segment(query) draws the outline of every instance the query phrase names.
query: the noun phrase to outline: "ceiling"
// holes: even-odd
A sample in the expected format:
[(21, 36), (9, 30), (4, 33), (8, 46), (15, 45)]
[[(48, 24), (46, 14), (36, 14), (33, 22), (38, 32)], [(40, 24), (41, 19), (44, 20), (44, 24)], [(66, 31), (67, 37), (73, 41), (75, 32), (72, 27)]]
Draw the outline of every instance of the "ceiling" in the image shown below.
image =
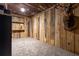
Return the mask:
[[(7, 8), (12, 11), (12, 13), (23, 15), (30, 16), (42, 11), (47, 9), (53, 6), (53, 4), (45, 3), (7, 3), (6, 6), (7, 4)], [(23, 8), (27, 11), (23, 12), (22, 11), (21, 13), (20, 8)], [(5, 5), (6, 4), (1, 4), (1, 5)]]
[[(19, 14), (20, 15), (31, 16), (35, 14), (45, 10), (56, 5), (60, 5), (58, 4), (50, 3), (9, 3), (3, 4), (5, 3), (1, 4), (0, 2), (1, 5), (7, 6), (8, 9), (11, 10), (12, 13)], [(23, 8), (27, 11), (23, 12), (22, 11), (21, 13), (20, 8)], [(59, 4), (61, 5), (63, 4)], [(75, 3), (75, 5), (76, 5), (76, 4)]]

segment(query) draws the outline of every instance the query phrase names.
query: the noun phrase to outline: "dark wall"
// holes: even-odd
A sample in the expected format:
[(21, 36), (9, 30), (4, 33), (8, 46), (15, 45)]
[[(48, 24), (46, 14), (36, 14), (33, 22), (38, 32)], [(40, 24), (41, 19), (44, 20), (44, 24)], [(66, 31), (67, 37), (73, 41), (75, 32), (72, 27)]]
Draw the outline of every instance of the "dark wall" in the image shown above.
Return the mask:
[[(10, 56), (11, 54), (11, 21), (12, 17), (11, 16), (1, 15), (0, 16), (0, 56)], [(4, 8), (4, 13), (10, 14), (10, 11), (9, 10), (5, 10)]]

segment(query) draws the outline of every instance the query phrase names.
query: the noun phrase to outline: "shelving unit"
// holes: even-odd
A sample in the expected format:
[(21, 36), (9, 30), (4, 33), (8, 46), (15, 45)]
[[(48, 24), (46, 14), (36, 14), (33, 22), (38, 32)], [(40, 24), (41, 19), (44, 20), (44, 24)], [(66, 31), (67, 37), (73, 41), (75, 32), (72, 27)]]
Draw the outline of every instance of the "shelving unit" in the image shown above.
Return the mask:
[(24, 35), (25, 32), (24, 21), (24, 20), (21, 19), (23, 18), (13, 17), (12, 24), (12, 38), (20, 38), (24, 37), (25, 33)]
[(24, 30), (12, 30), (14, 33), (19, 32), (24, 32)]

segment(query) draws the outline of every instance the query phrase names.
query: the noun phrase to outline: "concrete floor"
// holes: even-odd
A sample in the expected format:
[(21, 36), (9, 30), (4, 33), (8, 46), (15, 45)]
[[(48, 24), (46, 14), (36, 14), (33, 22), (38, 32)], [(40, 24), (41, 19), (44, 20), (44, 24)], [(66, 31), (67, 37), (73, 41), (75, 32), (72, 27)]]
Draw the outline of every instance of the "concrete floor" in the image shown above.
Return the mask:
[(74, 54), (60, 48), (55, 47), (51, 45), (49, 45), (45, 43), (41, 42), (38, 40), (31, 38), (22, 38), (20, 39), (12, 39), (12, 56), (74, 56)]

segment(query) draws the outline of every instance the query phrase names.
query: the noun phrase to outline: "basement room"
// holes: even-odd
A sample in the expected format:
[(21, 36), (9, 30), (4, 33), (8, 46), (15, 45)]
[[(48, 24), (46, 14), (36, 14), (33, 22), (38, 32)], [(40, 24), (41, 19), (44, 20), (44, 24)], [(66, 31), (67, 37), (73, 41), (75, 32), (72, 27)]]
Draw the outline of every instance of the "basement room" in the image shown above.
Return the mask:
[(0, 56), (78, 56), (79, 54), (79, 32), (78, 34), (79, 30), (79, 4), (77, 3), (0, 3), (0, 48), (1, 46), (0, 50), (0, 54), (1, 52)]

